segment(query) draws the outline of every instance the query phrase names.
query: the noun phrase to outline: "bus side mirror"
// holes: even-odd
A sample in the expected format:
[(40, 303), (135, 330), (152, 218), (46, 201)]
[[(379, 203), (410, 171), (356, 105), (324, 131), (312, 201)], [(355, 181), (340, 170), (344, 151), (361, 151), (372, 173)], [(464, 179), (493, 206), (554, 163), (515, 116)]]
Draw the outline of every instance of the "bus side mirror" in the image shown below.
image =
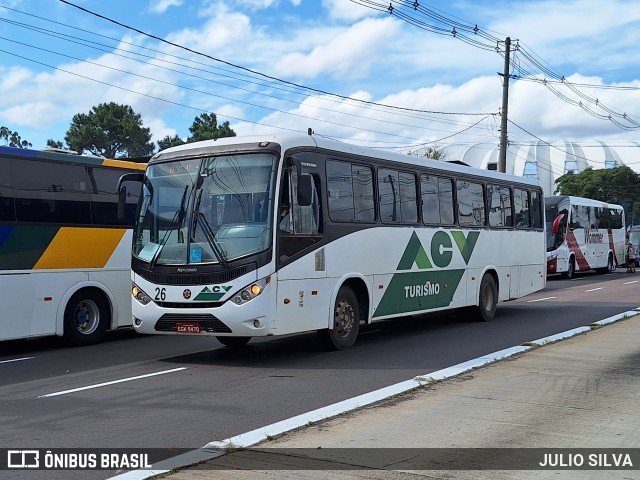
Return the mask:
[(119, 221), (123, 221), (125, 218), (125, 210), (127, 194), (126, 187), (123, 182), (130, 181), (143, 183), (144, 174), (139, 172), (135, 173), (129, 173), (122, 175), (119, 179), (117, 183), (116, 190), (118, 195), (117, 218)]
[(303, 175), (298, 178), (297, 187), (297, 202), (299, 206), (308, 206), (312, 204), (313, 188), (313, 180), (311, 175)]
[(552, 232), (554, 235), (558, 233), (559, 229), (559, 225), (564, 216), (564, 214), (559, 214), (554, 220), (552, 226)]

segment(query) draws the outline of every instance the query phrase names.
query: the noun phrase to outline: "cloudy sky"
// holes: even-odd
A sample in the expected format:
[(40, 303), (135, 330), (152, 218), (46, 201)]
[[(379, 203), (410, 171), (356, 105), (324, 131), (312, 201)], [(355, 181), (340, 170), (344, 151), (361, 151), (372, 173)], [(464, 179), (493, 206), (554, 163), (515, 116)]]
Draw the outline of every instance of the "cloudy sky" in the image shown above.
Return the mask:
[(354, 143), (401, 150), (474, 143), (498, 143), (502, 97), (505, 39), (512, 41), (508, 136), (511, 143), (529, 143), (538, 139), (549, 141), (638, 141), (640, 127), (640, 3), (636, 0), (517, 0), (422, 1), (412, 8), (413, 1), (392, 1), (393, 11), (388, 13), (389, 0), (68, 0), (0, 0), (0, 123), (41, 149), (48, 139), (63, 140), (73, 116), (106, 101), (130, 105), (157, 140), (171, 134), (186, 138), (194, 118), (204, 112), (216, 113), (220, 122), (227, 120), (238, 135), (313, 131), (317, 134)]

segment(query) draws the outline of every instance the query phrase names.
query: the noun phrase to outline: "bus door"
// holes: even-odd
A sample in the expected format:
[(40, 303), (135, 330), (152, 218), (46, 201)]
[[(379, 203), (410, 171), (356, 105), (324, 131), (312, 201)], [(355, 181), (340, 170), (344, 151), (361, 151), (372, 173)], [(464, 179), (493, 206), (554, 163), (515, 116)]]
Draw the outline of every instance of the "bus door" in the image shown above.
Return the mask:
[[(319, 179), (315, 175), (308, 173), (303, 173), (299, 179), (295, 169), (285, 174), (281, 187), (281, 196), (279, 201), (277, 225), (278, 237), (277, 251), (278, 257), (278, 264), (284, 266), (306, 250), (322, 240), (322, 229), (320, 208)], [(286, 269), (292, 271), (293, 278), (322, 278), (326, 276), (322, 254), (317, 254), (314, 258), (310, 268), (302, 268), (298, 267)], [(310, 197), (308, 205), (301, 205), (298, 193), (298, 185), (304, 183)]]
[[(278, 266), (277, 299), (278, 334), (299, 331), (303, 325), (305, 329), (322, 329), (328, 326), (327, 308), (331, 294), (325, 268), (324, 247), (315, 248), (323, 238), (319, 189), (319, 179), (315, 174), (303, 173), (299, 178), (295, 168), (290, 171), (285, 171), (278, 207), (277, 228), (277, 262)], [(311, 196), (306, 201), (298, 196), (299, 188), (303, 188)]]

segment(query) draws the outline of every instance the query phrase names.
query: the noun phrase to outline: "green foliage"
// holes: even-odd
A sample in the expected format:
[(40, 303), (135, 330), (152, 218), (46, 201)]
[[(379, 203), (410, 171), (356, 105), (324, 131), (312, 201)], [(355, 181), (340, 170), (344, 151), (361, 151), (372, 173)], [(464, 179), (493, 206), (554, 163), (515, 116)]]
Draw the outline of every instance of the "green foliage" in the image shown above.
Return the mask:
[(174, 146), (178, 146), (187, 143), (177, 135), (171, 138), (168, 134), (164, 139), (157, 141), (157, 143), (159, 150), (163, 150)]
[(444, 161), (448, 159), (449, 155), (444, 148), (442, 148), (436, 145), (437, 146), (423, 148), (418, 150), (408, 152), (409, 155), (438, 160)]
[(625, 209), (627, 223), (640, 224), (640, 175), (636, 173), (627, 166), (621, 166), (613, 168), (596, 170), (589, 168), (577, 174), (570, 172), (556, 179), (556, 193), (562, 195), (573, 195), (622, 205)]
[(61, 141), (55, 141), (52, 139), (48, 139), (46, 145), (48, 146), (46, 147), (61, 149), (65, 149), (64, 143)]
[(12, 131), (3, 125), (0, 129), (0, 139), (3, 139), (6, 145), (10, 147), (21, 148), (26, 148), (33, 147), (31, 143), (25, 140), (22, 140), (20, 136), (17, 132)]
[(154, 149), (149, 128), (143, 128), (140, 114), (135, 114), (131, 107), (110, 102), (93, 107), (88, 114), (77, 114), (73, 117), (70, 127), (65, 136), (65, 140), (71, 149), (81, 153), (85, 151), (108, 158), (131, 157), (144, 157), (152, 154)]
[(230, 128), (228, 120), (219, 125), (218, 126), (216, 114), (203, 113), (196, 117), (192, 125), (189, 129), (191, 136), (187, 139), (187, 143), (205, 140), (215, 139), (225, 137), (231, 137), (236, 136), (236, 133)]

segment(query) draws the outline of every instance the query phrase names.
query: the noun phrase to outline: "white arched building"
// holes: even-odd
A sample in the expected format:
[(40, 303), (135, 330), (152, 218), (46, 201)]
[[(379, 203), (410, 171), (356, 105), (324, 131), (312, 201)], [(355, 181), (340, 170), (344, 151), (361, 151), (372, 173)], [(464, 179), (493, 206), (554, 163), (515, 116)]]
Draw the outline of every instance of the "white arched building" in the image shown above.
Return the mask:
[[(609, 168), (625, 165), (640, 174), (640, 142), (616, 142), (610, 145), (600, 141), (586, 142), (559, 142), (549, 143), (540, 141), (532, 144), (510, 144), (507, 150), (506, 172), (520, 176), (539, 179), (546, 195), (553, 195), (555, 191), (555, 180), (569, 171), (580, 172), (590, 167), (594, 169)], [(469, 145), (453, 145), (442, 148), (446, 153), (446, 159), (450, 161), (458, 160), (477, 168), (497, 170), (499, 154), (499, 145), (492, 143), (480, 143)]]

